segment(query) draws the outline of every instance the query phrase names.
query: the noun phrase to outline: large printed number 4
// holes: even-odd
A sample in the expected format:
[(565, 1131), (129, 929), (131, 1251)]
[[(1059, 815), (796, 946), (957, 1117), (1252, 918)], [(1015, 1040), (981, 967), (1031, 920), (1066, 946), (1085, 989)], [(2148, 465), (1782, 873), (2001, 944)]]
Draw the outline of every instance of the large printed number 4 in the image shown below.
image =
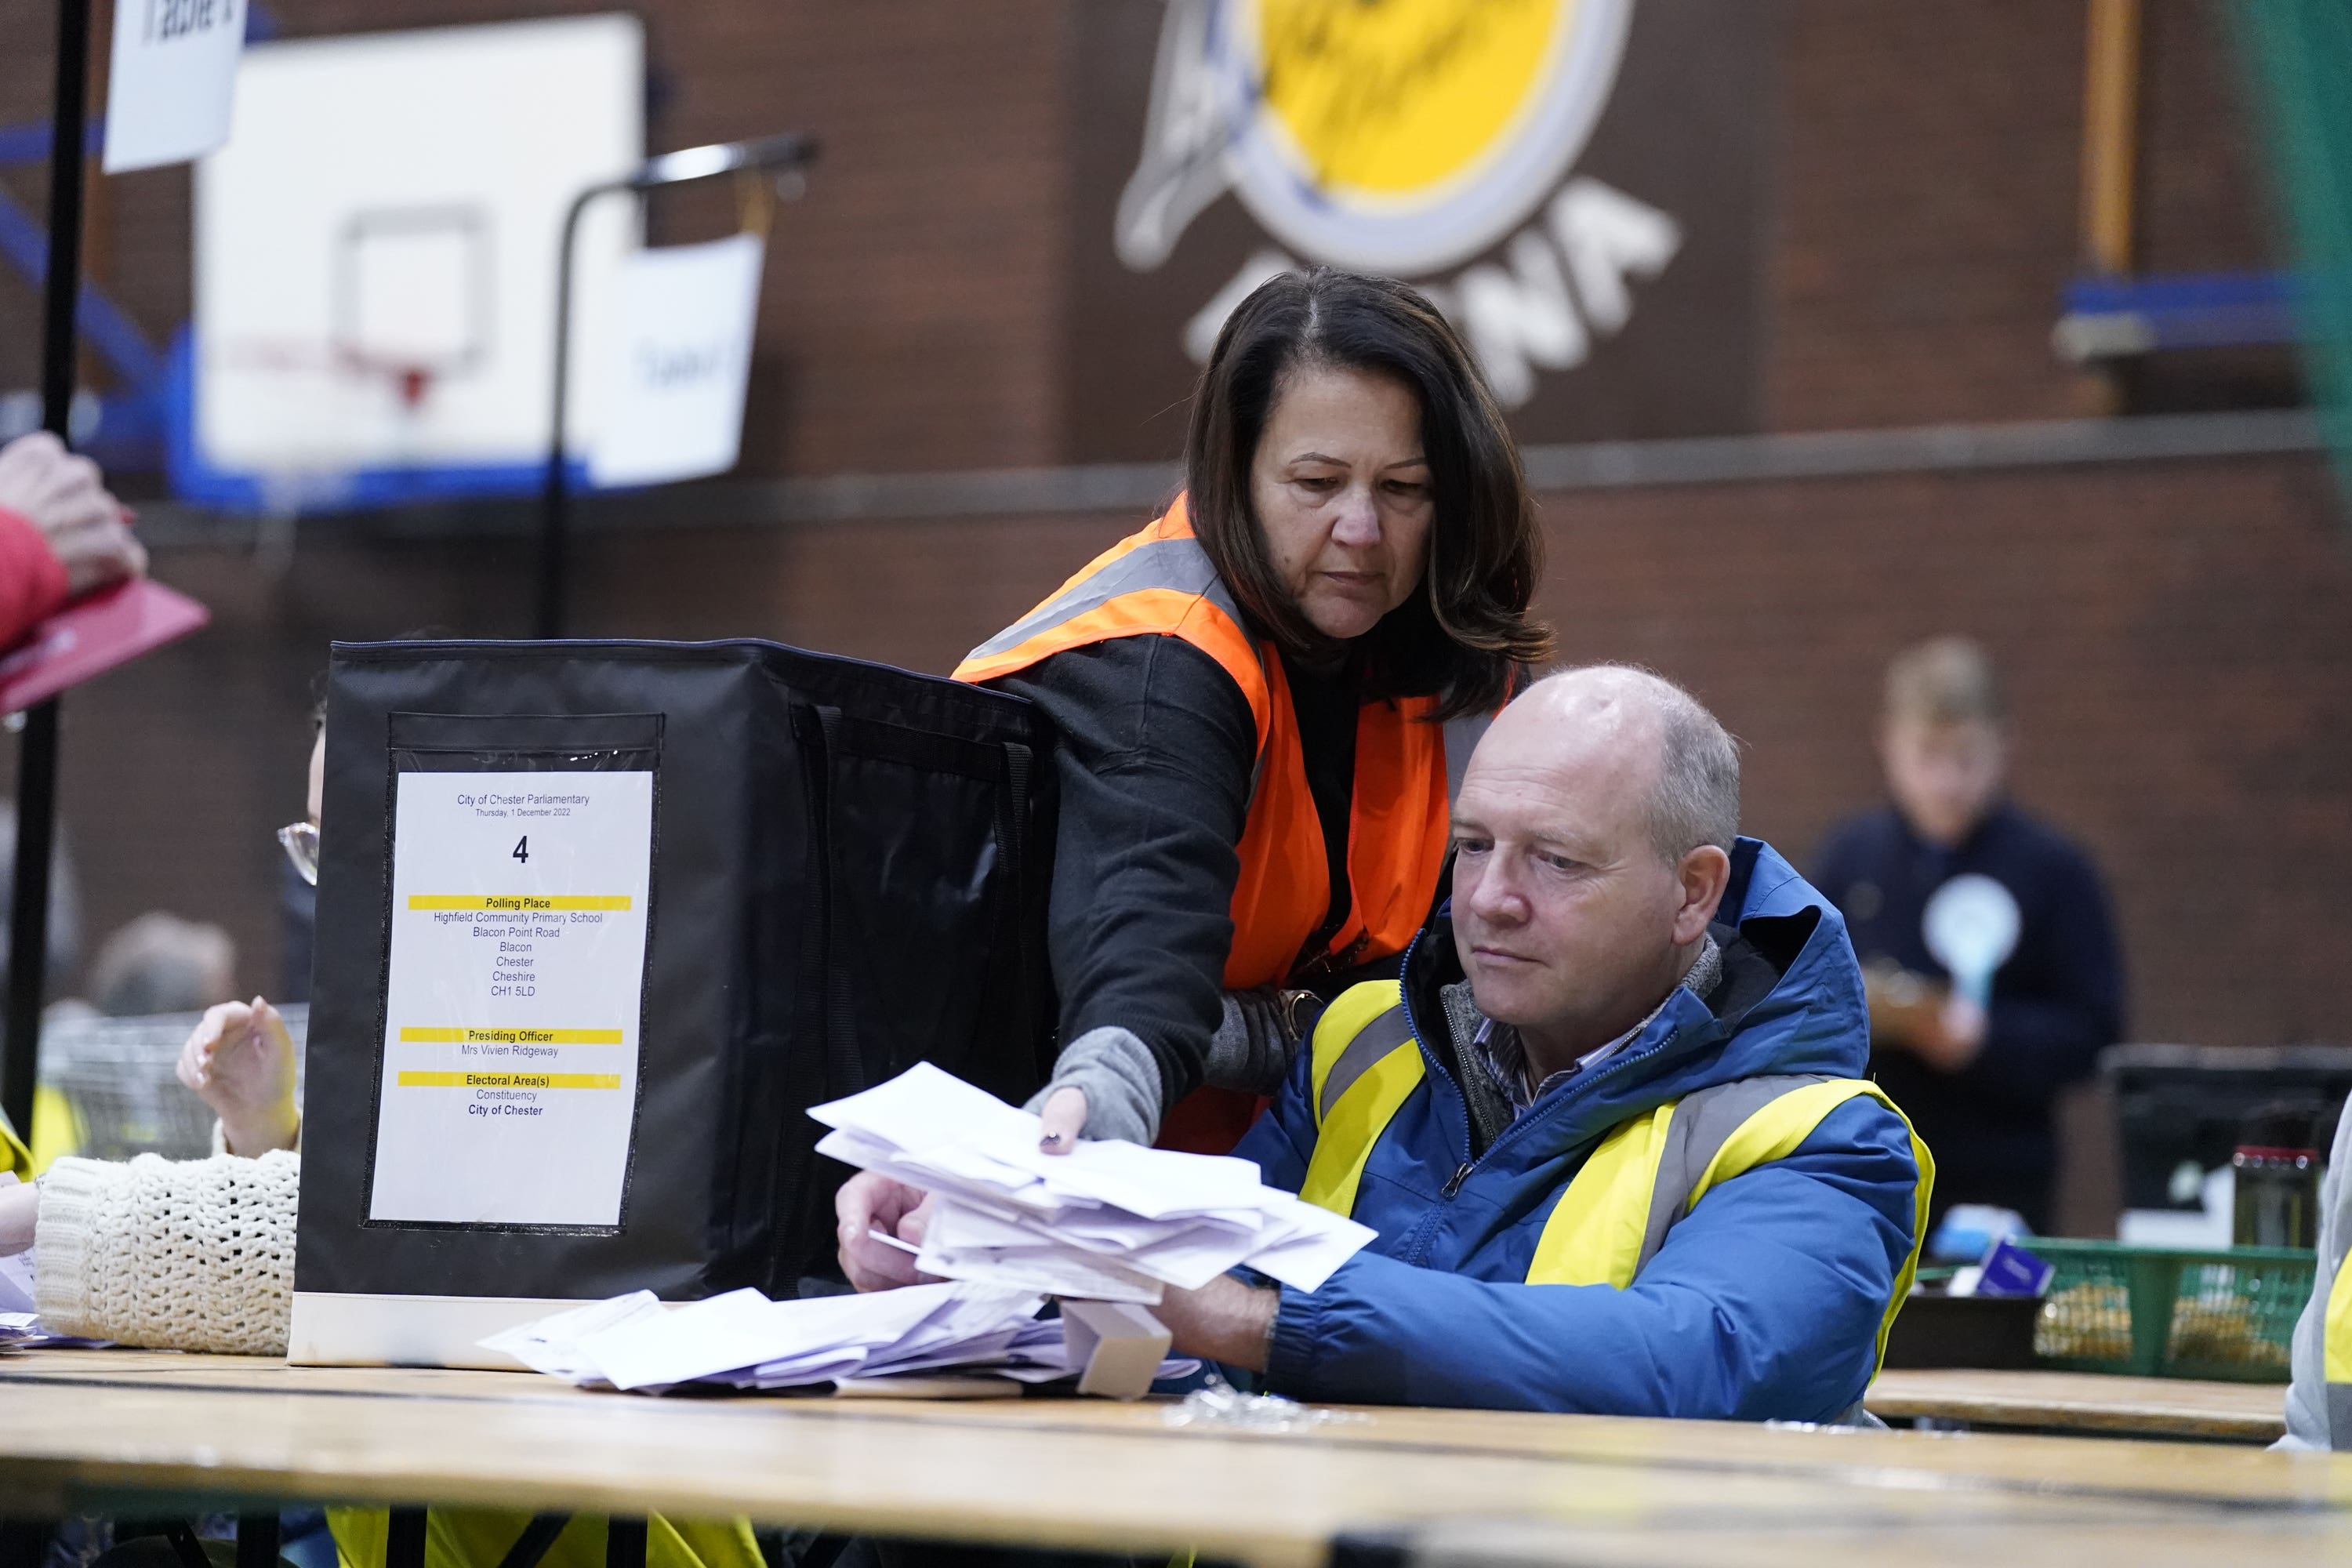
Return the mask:
[(527, 864), (530, 858), (528, 847), (528, 835), (520, 838), (511, 853), (511, 858), (521, 863)]

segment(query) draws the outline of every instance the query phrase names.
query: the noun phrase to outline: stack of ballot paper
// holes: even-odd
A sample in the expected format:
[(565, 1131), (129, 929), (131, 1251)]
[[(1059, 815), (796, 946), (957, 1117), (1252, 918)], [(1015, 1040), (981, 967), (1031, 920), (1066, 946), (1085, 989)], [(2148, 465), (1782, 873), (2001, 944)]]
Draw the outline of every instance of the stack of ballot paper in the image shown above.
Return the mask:
[(1258, 1168), (1248, 1161), (1149, 1149), (1120, 1141), (1082, 1142), (1067, 1155), (1041, 1152), (1039, 1119), (923, 1062), (875, 1089), (811, 1109), (810, 1114), (833, 1129), (817, 1145), (818, 1152), (923, 1189), (935, 1197), (915, 1265), (935, 1277), (1062, 1297), (1155, 1305), (1166, 1286), (1194, 1289), (1244, 1264), (1282, 1284), (1309, 1293), (1375, 1236), (1371, 1229), (1260, 1183)]
[[(692, 1383), (764, 1391), (946, 1370), (992, 1373), (1018, 1382), (1045, 1383), (1084, 1370), (1069, 1364), (1062, 1321), (1035, 1317), (1045, 1302), (1034, 1293), (957, 1282), (775, 1303), (748, 1289), (683, 1306), (666, 1308), (648, 1291), (577, 1308), (509, 1330), (479, 1342), (541, 1372), (579, 1384), (652, 1393)], [(1163, 1375), (1181, 1375), (1193, 1363), (1168, 1363)]]
[(0, 1348), (98, 1348), (109, 1346), (112, 1342), (51, 1333), (43, 1327), (36, 1314), (30, 1311), (0, 1311)]

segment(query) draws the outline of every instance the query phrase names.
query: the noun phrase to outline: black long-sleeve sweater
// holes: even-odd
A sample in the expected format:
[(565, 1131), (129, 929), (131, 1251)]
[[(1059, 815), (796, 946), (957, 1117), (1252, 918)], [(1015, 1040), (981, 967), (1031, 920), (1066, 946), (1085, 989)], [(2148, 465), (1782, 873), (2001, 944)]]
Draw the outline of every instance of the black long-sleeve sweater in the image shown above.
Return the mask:
[[(1202, 1082), (1202, 1061), (1222, 1015), (1225, 961), (1234, 938), (1230, 912), (1257, 751), (1255, 719), (1241, 689), (1213, 658), (1177, 637), (1149, 635), (1111, 639), (1063, 652), (989, 684), (1039, 703), (1058, 731), (1059, 820), (1047, 939), (1066, 1043), (1104, 1026), (1129, 1030), (1148, 1046), (1160, 1071), (1162, 1112)], [(1351, 897), (1345, 868), (1359, 694), (1353, 671), (1319, 677), (1285, 660), (1307, 772), (1325, 839), (1333, 890), (1325, 935), (1347, 917)]]

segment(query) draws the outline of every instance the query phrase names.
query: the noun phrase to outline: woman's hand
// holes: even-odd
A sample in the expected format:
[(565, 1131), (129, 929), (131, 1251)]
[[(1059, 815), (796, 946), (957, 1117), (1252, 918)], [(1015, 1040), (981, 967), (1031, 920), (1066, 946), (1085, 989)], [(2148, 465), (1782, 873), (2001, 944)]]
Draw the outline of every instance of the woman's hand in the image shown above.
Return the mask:
[(70, 594), (77, 596), (119, 579), (144, 574), (147, 555), (127, 526), (129, 513), (105, 487), (99, 468), (88, 458), (70, 454), (52, 433), (37, 432), (0, 447), (0, 505), (26, 518), (39, 529), (67, 573)]
[(1050, 1154), (1067, 1154), (1073, 1151), (1085, 1128), (1088, 1113), (1088, 1103), (1085, 1091), (1074, 1087), (1066, 1087), (1055, 1092), (1047, 1100), (1041, 1112), (1041, 1151)]
[(224, 1003), (207, 1011), (185, 1043), (176, 1068), (180, 1081), (204, 1100), (220, 1119), (229, 1153), (252, 1157), (294, 1146), (300, 1121), (295, 1100), (295, 1054), (290, 1036), (278, 1009), (257, 995), (251, 1004)]
[(874, 1231), (919, 1247), (928, 1228), (930, 1196), (920, 1190), (873, 1172), (861, 1172), (843, 1185), (836, 1194), (838, 1256), (845, 1276), (858, 1291), (872, 1291), (934, 1281), (916, 1268), (914, 1255), (876, 1238)]
[(0, 1258), (20, 1253), (34, 1245), (37, 1213), (37, 1188), (28, 1182), (0, 1186)]

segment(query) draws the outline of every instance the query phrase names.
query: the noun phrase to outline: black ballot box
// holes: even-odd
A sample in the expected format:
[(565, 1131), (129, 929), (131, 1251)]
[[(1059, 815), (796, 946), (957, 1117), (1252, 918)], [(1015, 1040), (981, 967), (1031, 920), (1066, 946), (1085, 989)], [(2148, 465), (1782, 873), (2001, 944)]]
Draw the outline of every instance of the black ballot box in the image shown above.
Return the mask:
[(425, 642), (336, 646), (331, 666), (313, 991), (306, 1065), (301, 1192), (290, 1356), (298, 1362), (511, 1365), (475, 1345), (483, 1336), (569, 1304), (642, 1289), (683, 1300), (749, 1285), (783, 1298), (834, 1267), (833, 1194), (847, 1171), (815, 1155), (809, 1106), (874, 1085), (923, 1058), (1015, 1101), (1045, 1080), (1055, 1011), (1043, 935), (1053, 839), (1051, 739), (1042, 716), (1022, 700), (933, 677), (749, 640), (696, 644)]

